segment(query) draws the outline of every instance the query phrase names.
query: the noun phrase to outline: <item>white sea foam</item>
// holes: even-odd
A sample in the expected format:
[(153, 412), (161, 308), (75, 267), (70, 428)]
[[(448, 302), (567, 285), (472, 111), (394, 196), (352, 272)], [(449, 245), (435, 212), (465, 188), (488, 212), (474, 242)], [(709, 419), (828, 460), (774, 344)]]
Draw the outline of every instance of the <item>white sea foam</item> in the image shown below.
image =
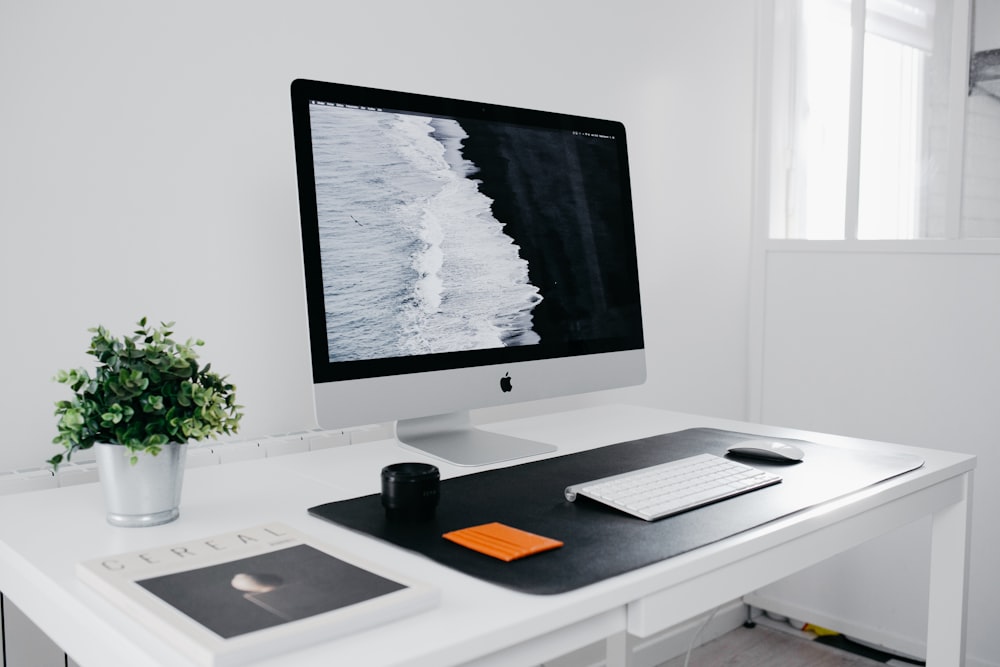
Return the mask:
[(434, 129), (434, 137), (444, 146), (444, 156), (452, 170), (456, 173), (467, 177), (475, 174), (480, 170), (474, 163), (464, 158), (462, 151), (462, 142), (469, 136), (457, 121), (450, 119), (432, 119), (431, 124)]
[(537, 343), (539, 338), (532, 330), (531, 311), (542, 297), (528, 281), (528, 265), (491, 211), (491, 200), (478, 191), (477, 181), (468, 178), (479, 170), (460, 153), (465, 131), (456, 121), (331, 107), (313, 107), (314, 153), (323, 258), (328, 333), (332, 360), (376, 358)]

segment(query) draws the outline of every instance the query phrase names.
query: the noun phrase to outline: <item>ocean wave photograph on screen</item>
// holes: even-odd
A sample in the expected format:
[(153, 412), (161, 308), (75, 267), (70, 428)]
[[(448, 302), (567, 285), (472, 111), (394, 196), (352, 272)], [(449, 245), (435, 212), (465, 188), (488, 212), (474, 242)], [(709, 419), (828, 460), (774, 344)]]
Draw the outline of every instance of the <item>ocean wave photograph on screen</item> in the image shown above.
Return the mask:
[(540, 343), (531, 315), (545, 295), (530, 280), (528, 263), (492, 211), (493, 200), (480, 191), (479, 167), (463, 156), (463, 142), (469, 136), (457, 120), (314, 104), (310, 109), (327, 328), (331, 361), (389, 358)]

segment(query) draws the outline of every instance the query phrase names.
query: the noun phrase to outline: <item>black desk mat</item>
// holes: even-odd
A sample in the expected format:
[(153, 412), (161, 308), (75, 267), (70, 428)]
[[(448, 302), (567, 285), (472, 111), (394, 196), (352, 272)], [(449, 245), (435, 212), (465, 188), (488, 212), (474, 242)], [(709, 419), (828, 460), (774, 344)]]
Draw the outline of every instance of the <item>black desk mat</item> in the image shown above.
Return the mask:
[[(583, 497), (572, 503), (565, 500), (563, 490), (568, 485), (706, 452), (725, 456), (726, 447), (736, 441), (759, 436), (707, 428), (698, 428), (611, 445), (588, 451), (442, 480), (440, 502), (434, 519), (423, 523), (394, 523), (386, 520), (379, 494), (311, 507), (310, 514), (423, 554), (447, 566), (498, 585), (532, 594), (556, 594), (597, 582), (712, 543), (807, 508), (859, 490), (924, 465), (917, 456), (841, 449), (816, 443), (791, 440), (806, 452), (803, 462), (787, 464), (745, 459), (748, 464), (780, 473), (782, 483), (655, 522), (647, 522), (619, 512)], [(506, 563), (458, 546), (440, 536), (445, 532), (494, 521), (564, 541), (562, 548)]]

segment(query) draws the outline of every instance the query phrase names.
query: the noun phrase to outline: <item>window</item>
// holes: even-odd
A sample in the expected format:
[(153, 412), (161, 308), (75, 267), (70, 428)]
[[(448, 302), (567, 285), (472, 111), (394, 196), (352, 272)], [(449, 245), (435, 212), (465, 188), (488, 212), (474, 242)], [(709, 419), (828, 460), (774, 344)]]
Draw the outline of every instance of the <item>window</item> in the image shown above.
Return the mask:
[(953, 3), (949, 0), (773, 0), (773, 30), (770, 48), (768, 160), (771, 172), (768, 193), (769, 237), (793, 239), (897, 239), (949, 237), (949, 165), (955, 165), (952, 104), (955, 77), (951, 69)]

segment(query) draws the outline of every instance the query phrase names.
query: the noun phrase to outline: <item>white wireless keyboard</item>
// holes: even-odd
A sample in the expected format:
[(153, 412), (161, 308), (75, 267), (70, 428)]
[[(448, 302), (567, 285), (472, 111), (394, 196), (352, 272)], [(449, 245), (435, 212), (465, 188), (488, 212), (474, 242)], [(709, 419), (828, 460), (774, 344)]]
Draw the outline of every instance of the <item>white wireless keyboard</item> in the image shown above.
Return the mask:
[(579, 494), (641, 518), (651, 521), (781, 482), (779, 475), (711, 454), (702, 454), (566, 487), (564, 496), (573, 503)]

